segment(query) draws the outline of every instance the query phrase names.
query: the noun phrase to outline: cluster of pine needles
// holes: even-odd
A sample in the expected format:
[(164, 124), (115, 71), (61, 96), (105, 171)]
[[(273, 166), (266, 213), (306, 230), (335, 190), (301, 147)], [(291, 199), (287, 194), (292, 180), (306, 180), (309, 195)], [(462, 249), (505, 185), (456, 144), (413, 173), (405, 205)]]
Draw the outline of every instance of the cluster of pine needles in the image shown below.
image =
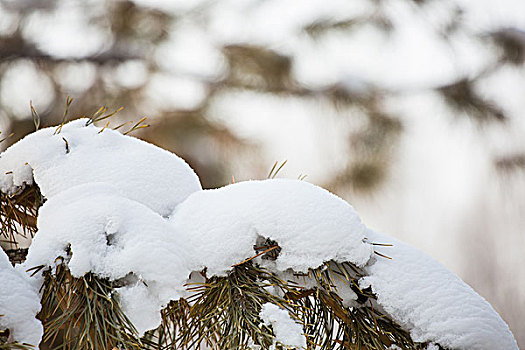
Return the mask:
[(104, 349), (143, 349), (142, 345), (133, 325), (122, 311), (112, 282), (89, 273), (80, 278), (76, 278), (72, 276), (66, 264), (60, 262), (53, 270), (49, 269), (43, 270), (44, 281), (41, 291), (41, 299), (42, 309), (38, 316), (44, 326), (44, 333), (43, 342), (53, 349), (83, 349), (87, 350)]
[[(234, 266), (226, 276), (214, 276), (207, 278), (205, 271), (200, 272), (205, 281), (187, 285), (191, 297), (170, 302), (162, 311), (162, 323), (156, 330), (150, 331), (141, 339), (132, 324), (121, 310), (114, 282), (101, 278), (89, 273), (79, 279), (71, 276), (66, 264), (60, 261), (54, 269), (36, 268), (35, 273), (43, 273), (44, 279), (42, 290), (42, 310), (38, 316), (44, 325), (44, 342), (52, 349), (113, 349), (137, 349), (158, 350), (181, 349), (195, 350), (205, 348), (221, 350), (228, 349), (267, 349), (292, 350), (284, 344), (275, 343), (272, 327), (265, 324), (259, 315), (264, 304), (271, 303), (287, 310), (292, 318), (301, 325), (307, 340), (307, 349), (334, 350), (352, 349), (383, 350), (395, 345), (402, 349), (424, 349), (427, 344), (414, 343), (409, 334), (379, 310), (375, 303), (375, 296), (369, 288), (361, 290), (357, 281), (362, 275), (359, 269), (350, 263), (329, 262), (304, 274), (295, 274), (291, 280), (284, 280), (276, 274), (255, 263), (255, 259), (248, 259), (239, 265)], [(357, 295), (357, 299), (352, 307), (345, 306), (339, 294), (341, 288), (348, 288)], [(311, 281), (306, 285), (299, 282), (303, 279)]]
[(38, 186), (34, 185), (20, 187), (18, 191), (12, 194), (6, 194), (0, 191), (0, 239), (2, 246), (7, 247), (7, 252), (11, 259), (19, 262), (25, 258), (24, 251), (20, 252), (18, 249), (18, 242), (21, 237), (29, 239), (33, 237), (37, 229), (36, 225), (38, 209), (44, 201), (40, 193)]

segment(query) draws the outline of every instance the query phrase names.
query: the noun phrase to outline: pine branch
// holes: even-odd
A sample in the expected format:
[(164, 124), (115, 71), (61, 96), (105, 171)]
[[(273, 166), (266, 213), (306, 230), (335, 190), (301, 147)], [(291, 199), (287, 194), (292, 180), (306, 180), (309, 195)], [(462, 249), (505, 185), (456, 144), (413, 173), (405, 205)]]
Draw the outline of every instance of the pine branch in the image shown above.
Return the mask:
[(73, 277), (64, 263), (58, 264), (54, 273), (49, 269), (42, 272), (45, 278), (42, 289), (42, 309), (38, 316), (44, 324), (44, 334), (43, 341), (47, 343), (51, 349), (84, 349), (88, 350), (107, 349), (143, 349), (142, 344), (133, 325), (122, 311), (118, 299), (117, 293), (115, 293), (112, 284), (109, 280), (100, 278), (90, 273), (80, 278)]
[(262, 307), (266, 302), (278, 305), (293, 314), (297, 313), (295, 305), (283, 298), (269, 292), (266, 288), (271, 286), (286, 291), (290, 289), (286, 283), (270, 272), (253, 264), (251, 260), (234, 268), (226, 277), (211, 277), (203, 284), (189, 289), (195, 293), (188, 300), (192, 305), (188, 314), (187, 327), (181, 334), (180, 343), (183, 348), (196, 349), (205, 344), (214, 349), (248, 349), (250, 344), (258, 345), (267, 350), (273, 343), (273, 332), (270, 327), (264, 325), (259, 316)]
[(18, 249), (18, 244), (17, 242), (20, 237), (27, 238), (32, 238), (36, 231), (36, 219), (38, 212), (38, 208), (42, 205), (44, 200), (37, 185), (23, 187), (20, 191), (12, 195), (10, 195), (0, 192), (0, 240), (9, 245), (11, 249)]

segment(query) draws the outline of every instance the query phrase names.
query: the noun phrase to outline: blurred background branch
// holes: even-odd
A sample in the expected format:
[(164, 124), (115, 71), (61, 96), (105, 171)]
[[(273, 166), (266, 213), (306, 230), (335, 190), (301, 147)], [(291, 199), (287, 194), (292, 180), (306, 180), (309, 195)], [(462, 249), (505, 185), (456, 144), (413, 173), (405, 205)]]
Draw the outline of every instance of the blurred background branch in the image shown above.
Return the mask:
[(511, 326), (521, 346), (525, 346), (525, 261), (521, 250), (525, 243), (525, 160), (525, 118), (525, 6), (518, 0), (495, 4), (490, 1), (437, 0), (279, 1), (144, 1), (0, 0), (0, 130), (3, 135), (16, 134), (0, 144), (3, 149), (35, 129), (29, 101), (40, 115), (41, 127), (60, 124), (67, 94), (75, 99), (68, 114), (73, 118), (94, 113), (102, 104), (112, 109), (126, 108), (111, 122), (115, 124), (147, 117), (150, 126), (133, 134), (183, 156), (197, 172), (206, 188), (222, 186), (234, 179), (264, 178), (274, 161), (289, 159), (282, 176), (293, 177), (308, 174), (307, 180), (327, 187), (349, 200), (362, 213), (366, 224), (404, 238), (437, 258), (481, 292), (494, 305)]

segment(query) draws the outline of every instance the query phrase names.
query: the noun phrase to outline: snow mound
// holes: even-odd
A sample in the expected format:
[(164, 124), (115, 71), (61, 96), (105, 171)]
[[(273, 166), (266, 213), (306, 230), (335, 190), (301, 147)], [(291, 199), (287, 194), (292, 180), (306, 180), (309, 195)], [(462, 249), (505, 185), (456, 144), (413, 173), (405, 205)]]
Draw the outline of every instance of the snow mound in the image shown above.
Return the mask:
[(381, 252), (393, 259), (375, 258), (365, 269), (368, 275), (359, 282), (363, 287), (371, 286), (377, 297), (377, 302), (395, 321), (410, 331), (412, 339), (417, 342), (433, 342), (450, 349), (467, 350), (518, 350), (517, 343), (508, 327), (491, 305), (458, 277), (428, 255), (398, 240), (368, 229), (366, 235), (373, 241), (384, 243), (392, 243), (393, 247), (383, 248)]
[[(30, 247), (24, 266), (28, 268), (41, 265), (54, 266), (57, 257), (64, 257), (73, 276), (80, 277), (89, 272), (111, 280), (117, 280), (133, 274), (139, 286), (145, 284), (147, 288), (123, 288), (121, 296), (126, 313), (141, 333), (160, 324), (160, 310), (171, 300), (177, 300), (184, 291), (184, 283), (189, 276), (188, 266), (190, 247), (179, 237), (175, 236), (169, 221), (142, 204), (120, 195), (118, 189), (103, 183), (91, 183), (70, 188), (51, 198), (41, 207), (38, 220), (38, 231)], [(141, 312), (146, 308), (146, 298), (150, 312), (146, 313)], [(68, 262), (68, 248), (72, 255)]]
[[(15, 339), (37, 344), (42, 334), (42, 326), (34, 317), (40, 308), (37, 290), (41, 281), (23, 277), (18, 271), (40, 265), (55, 266), (57, 257), (63, 257), (74, 277), (81, 277), (90, 271), (101, 277), (122, 282), (123, 287), (116, 289), (121, 298), (123, 310), (141, 334), (160, 325), (160, 310), (171, 301), (187, 296), (184, 286), (192, 273), (206, 269), (209, 276), (227, 274), (233, 266), (257, 254), (254, 245), (273, 240), (281, 247), (274, 262), (257, 257), (253, 261), (282, 276), (318, 267), (329, 261), (354, 263), (367, 274), (359, 281), (363, 288), (370, 286), (377, 296), (377, 306), (408, 331), (416, 342), (428, 342), (452, 349), (487, 350), (516, 350), (517, 345), (507, 325), (488, 303), (455, 275), (425, 254), (399, 241), (367, 229), (354, 209), (347, 202), (323, 189), (303, 181), (277, 179), (241, 182), (213, 190), (201, 190), (199, 180), (191, 168), (179, 157), (139, 140), (87, 125), (85, 119), (65, 124), (60, 134), (55, 134), (55, 128), (44, 129), (26, 137), (0, 155), (0, 191), (10, 194), (35, 181), (48, 201), (39, 209), (38, 230), (23, 265), (13, 269), (4, 254), (0, 258), (0, 285), (9, 287), (0, 289), (0, 327), (9, 327)], [(298, 347), (305, 346), (300, 326), (291, 319), (287, 311), (266, 303), (260, 317), (273, 327), (278, 342)], [(356, 294), (348, 288), (339, 288), (345, 306), (359, 307)], [(392, 260), (372, 255), (375, 247), (367, 241), (394, 244), (379, 249)]]
[(40, 298), (38, 294), (38, 290), (34, 290), (31, 286), (26, 277), (13, 268), (6, 254), (0, 248), (0, 329), (9, 329), (11, 336), (15, 341), (27, 343), (36, 346), (40, 343), (43, 333), (43, 328), (41, 322), (35, 318), (40, 309)]
[(286, 310), (282, 309), (276, 305), (270, 303), (266, 303), (262, 307), (261, 311), (259, 315), (266, 325), (271, 325), (275, 336), (275, 341), (288, 346), (296, 348), (306, 348), (306, 337), (303, 335), (302, 326), (294, 321)]
[(0, 191), (10, 194), (15, 192), (25, 184), (37, 183), (44, 197), (49, 198), (71, 187), (91, 182), (104, 182), (113, 185), (124, 195), (149, 207), (160, 215), (167, 216), (190, 194), (201, 189), (200, 180), (184, 160), (169, 152), (133, 137), (126, 136), (108, 128), (100, 133), (101, 129), (92, 125), (86, 126), (87, 119), (78, 119), (64, 125), (60, 133), (55, 134), (56, 127), (42, 129), (25, 137), (0, 155)]
[(195, 270), (200, 270), (206, 267), (210, 275), (223, 274), (230, 270), (232, 266), (254, 255), (254, 245), (259, 237), (268, 238), (277, 242), (281, 249), (274, 268), (278, 271), (284, 271), (288, 269), (305, 272), (310, 268), (316, 268), (328, 260), (348, 261), (362, 267), (368, 261), (373, 251), (372, 246), (364, 242), (365, 227), (352, 207), (342, 199), (321, 188), (303, 181), (293, 180), (273, 179), (271, 180), (241, 182), (218, 189), (195, 192), (177, 208), (171, 219), (178, 235), (184, 235), (189, 245), (195, 249)]

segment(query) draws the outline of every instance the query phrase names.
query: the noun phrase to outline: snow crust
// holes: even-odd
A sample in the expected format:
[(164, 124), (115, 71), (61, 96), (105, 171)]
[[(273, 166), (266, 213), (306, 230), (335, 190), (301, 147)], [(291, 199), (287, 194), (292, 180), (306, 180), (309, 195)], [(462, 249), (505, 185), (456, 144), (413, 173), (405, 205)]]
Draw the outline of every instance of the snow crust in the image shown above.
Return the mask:
[(125, 136), (116, 131), (109, 129), (103, 130), (92, 125), (86, 126), (87, 119), (78, 119), (64, 125), (60, 133), (55, 134), (56, 127), (45, 128), (27, 136), (0, 155), (0, 190), (5, 193), (13, 193), (26, 184), (37, 183), (44, 197), (49, 198), (69, 188), (82, 184), (93, 182), (104, 182), (113, 185), (125, 196), (144, 204), (163, 216), (169, 215), (179, 203), (191, 193), (201, 189), (200, 181), (192, 169), (182, 159), (171, 153), (133, 137)]
[(406, 329), (410, 330), (411, 337), (418, 342), (433, 342), (450, 349), (473, 350), (517, 350), (518, 346), (509, 328), (492, 306), (456, 275), (429, 256), (405, 243), (388, 236), (369, 230), (366, 234), (370, 240), (382, 243), (392, 243), (393, 247), (385, 247), (377, 250), (393, 259), (375, 258), (364, 270), (369, 274), (360, 281), (362, 287), (371, 286), (377, 297), (377, 302), (392, 318)]
[(298, 348), (306, 348), (306, 337), (303, 335), (302, 326), (294, 321), (286, 310), (282, 309), (276, 305), (270, 303), (266, 303), (262, 307), (261, 311), (259, 315), (266, 325), (271, 325), (275, 336), (275, 341), (288, 346)]
[(353, 208), (345, 201), (321, 188), (303, 181), (279, 179), (241, 182), (218, 189), (195, 192), (177, 208), (171, 220), (178, 233), (185, 236), (190, 246), (195, 248), (195, 271), (207, 267), (209, 275), (223, 274), (230, 270), (232, 265), (242, 262), (246, 258), (254, 255), (254, 246), (259, 236), (276, 241), (282, 249), (276, 261), (275, 271), (284, 271), (290, 268), (296, 271), (306, 272), (310, 268), (314, 268), (329, 260), (348, 261), (362, 267), (369, 259), (373, 251), (372, 246), (364, 242), (364, 233), (366, 228)]
[(38, 294), (38, 290), (33, 289), (26, 277), (13, 268), (7, 256), (1, 248), (0, 250), (0, 329), (10, 329), (10, 334), (14, 341), (26, 343), (37, 346), (40, 342), (43, 334), (43, 328), (41, 322), (36, 319), (36, 315), (40, 310), (40, 298)]

